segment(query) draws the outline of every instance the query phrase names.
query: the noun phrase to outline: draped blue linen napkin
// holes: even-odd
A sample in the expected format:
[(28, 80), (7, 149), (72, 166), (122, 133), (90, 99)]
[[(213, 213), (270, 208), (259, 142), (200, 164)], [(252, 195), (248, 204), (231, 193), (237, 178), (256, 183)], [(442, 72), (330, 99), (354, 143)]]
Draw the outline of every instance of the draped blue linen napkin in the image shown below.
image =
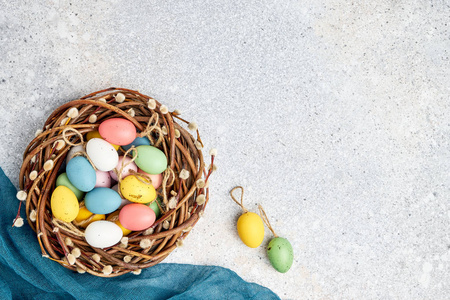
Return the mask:
[[(18, 201), (16, 197), (16, 190), (1, 168), (0, 170), (0, 299), (106, 299), (279, 299), (277, 295), (268, 289), (254, 283), (249, 283), (243, 280), (234, 272), (228, 269), (216, 266), (204, 266), (181, 264), (160, 264), (144, 270), (140, 275), (128, 274), (113, 278), (102, 278), (86, 274), (80, 274), (71, 271), (48, 259), (41, 256), (41, 250), (37, 241), (36, 235), (26, 222), (23, 227), (17, 228), (10, 227), (18, 209)], [(25, 220), (25, 215), (22, 208), (22, 216)]]

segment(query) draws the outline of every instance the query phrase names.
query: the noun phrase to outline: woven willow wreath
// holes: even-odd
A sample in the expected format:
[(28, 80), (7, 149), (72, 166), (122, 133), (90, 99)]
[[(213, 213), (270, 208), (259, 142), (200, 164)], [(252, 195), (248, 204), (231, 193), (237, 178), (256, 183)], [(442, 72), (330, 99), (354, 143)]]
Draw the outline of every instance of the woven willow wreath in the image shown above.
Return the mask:
[[(45, 123), (43, 129), (36, 132), (36, 136), (26, 148), (20, 173), (20, 190), (17, 195), (18, 200), (25, 201), (28, 223), (36, 233), (44, 257), (48, 258), (71, 270), (103, 277), (113, 277), (129, 273), (140, 274), (141, 270), (152, 266), (160, 262), (179, 246), (202, 215), (209, 198), (208, 180), (214, 168), (215, 149), (211, 151), (211, 165), (206, 169), (201, 149), (203, 145), (195, 123), (190, 123), (180, 118), (178, 111), (169, 112), (167, 107), (150, 97), (133, 90), (118, 88), (108, 88), (67, 103), (56, 109)], [(126, 118), (134, 124), (141, 136), (147, 136), (153, 145), (163, 151), (168, 160), (168, 166), (164, 173), (163, 185), (156, 191), (162, 200), (161, 206), (162, 214), (151, 227), (144, 231), (133, 232), (127, 237), (123, 237), (120, 243), (105, 249), (91, 247), (84, 238), (84, 228), (55, 219), (52, 215), (50, 201), (57, 176), (71, 146), (83, 143), (88, 132), (97, 130), (100, 123), (108, 118)], [(173, 119), (188, 123), (188, 128), (197, 134), (196, 139)], [(20, 227), (24, 222), (19, 216), (21, 206), (13, 226)], [(124, 151), (120, 147), (119, 154), (123, 155)]]

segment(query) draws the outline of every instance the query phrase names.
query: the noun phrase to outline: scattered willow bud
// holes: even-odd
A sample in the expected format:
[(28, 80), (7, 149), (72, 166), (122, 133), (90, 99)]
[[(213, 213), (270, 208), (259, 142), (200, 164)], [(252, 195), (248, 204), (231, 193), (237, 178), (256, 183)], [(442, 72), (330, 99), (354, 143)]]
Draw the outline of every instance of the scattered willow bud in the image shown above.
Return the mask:
[(71, 239), (72, 238), (66, 237), (65, 240), (65, 244), (68, 246), (73, 246), (74, 245)]
[(45, 171), (49, 171), (53, 168), (54, 164), (53, 160), (48, 160), (43, 164), (45, 165), (43, 167)]
[(168, 203), (168, 208), (170, 209), (174, 209), (175, 207), (176, 209), (177, 203), (176, 197), (171, 197)]
[(188, 179), (190, 174), (189, 171), (185, 170), (187, 169), (182, 169), (179, 174), (179, 178), (184, 179), (184, 180)]
[(145, 249), (149, 248), (153, 245), (153, 241), (149, 239), (142, 239), (139, 244), (141, 248)]
[(209, 153), (211, 156), (216, 156), (217, 154), (217, 149), (216, 148), (212, 148)]
[(130, 108), (127, 112), (131, 117), (135, 117), (135, 110), (132, 108)]
[(149, 228), (143, 232), (143, 235), (150, 235), (154, 233), (154, 228)]
[(107, 102), (105, 98), (98, 98), (97, 101), (105, 103)]
[(194, 122), (192, 122), (188, 124), (188, 129), (192, 131), (196, 131), (198, 129), (198, 125)]
[(197, 141), (194, 143), (197, 149), (200, 150), (203, 148), (202, 144), (198, 141)]
[(176, 109), (171, 113), (175, 115), (180, 115), (181, 113), (182, 112), (178, 109)]
[(75, 107), (71, 107), (73, 108), (70, 108), (67, 114), (68, 117), (73, 119), (74, 118), (78, 117), (79, 113), (78, 109)]
[(138, 269), (131, 272), (135, 275), (140, 275), (142, 271), (142, 269)]
[(96, 262), (98, 262), (96, 263), (100, 262), (101, 258), (99, 254), (96, 253), (92, 255), (92, 259)]
[(35, 137), (39, 136), (43, 131), (42, 129), (38, 129), (37, 131), (36, 129), (35, 136)]
[(30, 163), (35, 163), (36, 161), (36, 155), (32, 157), (30, 161), (32, 162)]
[(66, 144), (67, 143), (63, 140), (58, 140), (54, 142), (53, 147), (55, 147), (58, 151), (62, 149)]
[(110, 275), (112, 273), (113, 269), (111, 265), (107, 265), (103, 268), (102, 273), (105, 275)]
[(202, 209), (201, 212), (200, 210), (198, 214), (199, 218), (203, 217), (204, 213), (204, 212)]
[(209, 182), (208, 180), (205, 184), (204, 188), (208, 188), (209, 186)]
[(119, 103), (123, 103), (125, 99), (125, 95), (121, 93), (118, 93), (115, 97), (115, 101)]
[(154, 109), (156, 108), (156, 101), (153, 99), (149, 99), (148, 102), (148, 108), (153, 110)]
[(30, 213), (29, 218), (32, 222), (35, 222), (36, 220), (36, 210), (32, 210)]
[(167, 114), (168, 112), (169, 111), (167, 106), (165, 105), (161, 105), (160, 110), (162, 114)]
[(163, 135), (167, 135), (168, 133), (168, 131), (166, 127), (164, 126), (162, 126), (161, 131), (163, 134)]
[(67, 121), (68, 123), (69, 118), (67, 117), (65, 117), (61, 120), (60, 125), (66, 125)]
[(192, 228), (194, 227), (190, 226), (182, 230), (184, 232), (189, 232), (191, 229), (192, 231)]
[(77, 272), (80, 274), (84, 274), (86, 271), (83, 269), (79, 267), (77, 267)]
[(212, 168), (212, 172), (215, 172), (217, 169), (217, 165), (215, 164), (211, 165), (208, 166), (208, 170), (211, 170)]
[(67, 256), (67, 260), (70, 265), (74, 265), (76, 261), (76, 260), (75, 256), (72, 254), (68, 254)]
[(91, 115), (90, 115), (89, 119), (89, 123), (95, 123), (97, 120), (97, 115), (93, 114)]
[(81, 251), (77, 246), (76, 248), (72, 249), (71, 254), (76, 258), (77, 258), (81, 256)]
[(16, 197), (17, 199), (21, 201), (25, 201), (27, 197), (27, 193), (25, 191), (21, 190), (17, 192)]
[(206, 199), (205, 195), (201, 194), (202, 195), (197, 196), (196, 201), (197, 204), (199, 205), (203, 205), (206, 201)]
[(176, 244), (177, 247), (182, 247), (184, 244), (183, 239), (177, 239)]
[(52, 231), (55, 233), (59, 232), (59, 228), (58, 227), (54, 227)]
[(127, 238), (129, 237), (122, 237), (121, 242), (120, 240), (121, 245), (125, 246), (123, 247), (125, 248), (127, 247), (129, 239)]
[(20, 217), (16, 219), (14, 223), (14, 226), (17, 227), (22, 227), (24, 225), (24, 221), (23, 218)]
[(180, 138), (181, 134), (179, 130), (177, 129), (174, 130), (175, 136), (175, 138)]
[(196, 181), (196, 185), (198, 188), (202, 188), (205, 187), (205, 183), (204, 179), (201, 178)]
[(124, 256), (123, 260), (125, 263), (129, 263), (132, 259), (132, 256), (131, 255), (128, 255)]
[(168, 228), (169, 230), (170, 225), (169, 221), (165, 220), (167, 221), (164, 221), (162, 227), (163, 225), (163, 228), (167, 230)]

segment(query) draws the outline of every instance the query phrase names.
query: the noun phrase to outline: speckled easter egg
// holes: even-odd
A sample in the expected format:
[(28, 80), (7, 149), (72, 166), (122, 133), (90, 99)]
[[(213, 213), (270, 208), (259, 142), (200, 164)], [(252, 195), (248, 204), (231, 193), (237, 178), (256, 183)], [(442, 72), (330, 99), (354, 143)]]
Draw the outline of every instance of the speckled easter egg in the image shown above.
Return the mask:
[[(134, 162), (130, 162), (132, 158), (128, 157), (120, 156), (118, 160), (118, 162), (114, 169), (109, 172), (110, 175), (113, 180), (118, 181), (118, 178), (116, 174), (116, 170), (118, 172), (122, 169), (122, 179), (129, 175), (131, 171), (133, 171), (137, 172), (137, 167), (135, 163)], [(123, 168), (122, 168), (122, 164), (123, 164)]]
[(133, 231), (137, 231), (144, 230), (150, 227), (155, 221), (156, 217), (154, 211), (150, 207), (143, 204), (134, 203), (126, 205), (122, 208), (119, 214), (119, 219), (122, 226), (128, 229)]
[(66, 173), (61, 173), (57, 178), (56, 182), (56, 186), (65, 186), (69, 188), (76, 196), (79, 202), (83, 197), (84, 195), (84, 192), (78, 189), (72, 184), (68, 178)]
[(164, 153), (159, 149), (155, 147), (146, 145), (142, 145), (137, 147), (137, 156), (135, 162), (138, 167), (145, 172), (151, 174), (159, 174), (163, 172), (167, 167), (167, 158)]
[(85, 238), (88, 244), (94, 247), (99, 248), (103, 248), (110, 247), (116, 244), (122, 239), (123, 235), (122, 231), (119, 226), (112, 222), (108, 221), (101, 220), (99, 221), (95, 221), (88, 225), (85, 231)]
[(122, 180), (120, 184), (120, 190), (123, 197), (130, 201), (137, 203), (147, 203), (153, 201), (156, 197), (156, 191), (154, 187), (150, 183), (146, 183), (146, 179), (141, 177), (138, 179), (136, 175), (129, 175)]
[[(86, 137), (87, 141), (91, 140), (93, 138), (98, 138), (103, 139), (103, 138), (97, 130), (93, 131), (91, 131), (87, 133)], [(115, 150), (119, 150), (120, 146), (119, 145), (111, 144), (114, 148)]]
[(124, 150), (128, 150), (133, 146), (137, 147), (143, 145), (152, 145), (147, 137), (136, 137), (134, 141), (127, 145), (122, 146), (122, 147)]
[(237, 228), (238, 234), (241, 239), (247, 247), (255, 248), (259, 246), (262, 242), (264, 238), (264, 226), (263, 222), (261, 218), (257, 213), (248, 212), (241, 215), (238, 220), (237, 224)]
[(69, 188), (65, 186), (58, 186), (53, 192), (51, 198), (51, 205), (52, 213), (54, 217), (60, 220), (67, 222), (71, 222), (77, 217), (79, 210), (79, 204), (77, 198), (73, 192)]
[[(91, 223), (95, 221), (101, 220), (105, 220), (105, 215), (103, 214), (94, 214), (91, 212), (85, 207), (81, 207), (77, 216), (74, 221), (78, 224), (75, 225), (78, 225), (84, 228), (85, 228)], [(91, 218), (89, 221), (85, 222), (82, 221), (88, 220), (88, 219)]]
[(137, 172), (145, 175), (149, 177), (150, 178), (155, 189), (157, 189), (160, 187), (163, 180), (163, 175), (161, 174), (151, 174), (147, 173), (140, 169), (139, 168)]
[(107, 120), (106, 120), (101, 123), (98, 130), (100, 134), (107, 142), (118, 145), (127, 145), (131, 143), (135, 140), (136, 136), (136, 128), (133, 123), (128, 120), (120, 118), (112, 118)]
[(86, 194), (85, 199), (85, 205), (87, 209), (91, 212), (95, 214), (108, 214), (118, 209), (121, 203), (121, 198), (119, 194), (113, 190), (108, 188), (98, 187), (100, 188), (95, 188), (91, 191)]
[(273, 267), (278, 271), (282, 273), (286, 273), (291, 267), (293, 262), (293, 258), (294, 258), (292, 245), (290, 243), (286, 238), (276, 237), (271, 240), (267, 248), (267, 253), (270, 261)]
[(97, 169), (101, 171), (111, 171), (117, 164), (119, 157), (117, 152), (111, 144), (104, 140), (99, 138), (93, 138), (87, 142), (86, 147), (86, 152), (89, 157)]
[(96, 174), (94, 169), (87, 159), (81, 156), (77, 156), (72, 158), (67, 165), (66, 170), (67, 176), (70, 182), (78, 189), (82, 191), (87, 192), (91, 190), (95, 187), (96, 181)]
[(111, 186), (111, 177), (109, 172), (108, 172), (97, 170), (96, 173), (96, 182), (95, 187), (103, 187), (110, 188)]

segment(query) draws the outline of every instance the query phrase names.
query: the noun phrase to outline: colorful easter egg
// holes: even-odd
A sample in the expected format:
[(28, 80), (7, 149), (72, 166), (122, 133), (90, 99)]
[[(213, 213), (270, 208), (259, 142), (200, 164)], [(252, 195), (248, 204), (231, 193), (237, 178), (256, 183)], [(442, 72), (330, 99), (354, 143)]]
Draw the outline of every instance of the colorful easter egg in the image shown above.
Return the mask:
[(71, 222), (77, 217), (79, 210), (79, 205), (78, 200), (74, 193), (67, 187), (62, 185), (57, 187), (53, 192), (51, 198), (51, 208), (53, 216), (58, 219), (67, 222)]
[(122, 239), (123, 235), (122, 231), (119, 226), (112, 222), (108, 221), (101, 220), (90, 223), (85, 230), (85, 238), (88, 244), (94, 247), (99, 248), (103, 248), (110, 247), (118, 243)]
[(137, 147), (137, 156), (135, 162), (138, 167), (145, 172), (151, 174), (159, 174), (163, 172), (167, 167), (167, 158), (164, 153), (159, 149), (155, 147), (146, 145), (142, 145)]
[(86, 194), (85, 199), (85, 205), (87, 209), (91, 212), (95, 214), (108, 214), (118, 209), (121, 203), (121, 198), (119, 194), (113, 190), (108, 188), (101, 187), (95, 188), (91, 191)]
[(116, 211), (108, 216), (107, 220), (113, 222), (120, 227), (123, 233), (123, 236), (125, 236), (129, 235), (132, 231), (132, 230), (127, 229), (121, 225), (119, 218), (119, 215), (120, 211)]
[(103, 171), (111, 171), (117, 164), (119, 157), (117, 152), (111, 144), (104, 140), (99, 138), (93, 138), (87, 142), (86, 147), (86, 152), (90, 159), (98, 170)]
[(138, 173), (144, 174), (150, 178), (155, 189), (157, 189), (160, 187), (163, 180), (163, 175), (161, 174), (151, 174), (147, 173), (140, 169), (138, 169)]
[(127, 145), (133, 142), (136, 137), (136, 128), (133, 123), (128, 120), (120, 118), (113, 118), (106, 120), (101, 123), (98, 130), (100, 134), (107, 142), (118, 145)]
[(120, 190), (123, 197), (130, 201), (138, 203), (147, 203), (153, 201), (156, 197), (156, 190), (145, 178), (141, 177), (138, 178), (136, 175), (129, 175), (122, 180), (120, 184)]
[(67, 154), (66, 159), (66, 163), (67, 165), (69, 161), (78, 153), (84, 152), (85, 150), (84, 146), (80, 145), (75, 146), (71, 147)]
[[(98, 138), (103, 139), (99, 132), (96, 129), (95, 131), (91, 131), (87, 133), (86, 137), (87, 141), (91, 140), (93, 138)], [(111, 144), (114, 148), (115, 150), (119, 150), (120, 146), (119, 145)]]
[(56, 186), (65, 186), (69, 188), (76, 196), (79, 202), (83, 197), (84, 195), (84, 192), (78, 189), (72, 184), (68, 178), (66, 173), (61, 173), (57, 178), (56, 182)]
[[(117, 171), (117, 173), (122, 169), (122, 175), (122, 179), (129, 175), (131, 171), (133, 171), (137, 172), (137, 167), (135, 163), (130, 161), (132, 160), (132, 159), (128, 157), (120, 156), (118, 160), (118, 162), (114, 169), (110, 171), (110, 175), (113, 180), (118, 181), (118, 178), (116, 174)], [(123, 169), (122, 167), (122, 163), (123, 165)]]
[(126, 205), (122, 208), (119, 214), (119, 219), (122, 226), (128, 229), (133, 231), (137, 231), (144, 230), (150, 227), (155, 221), (156, 217), (154, 211), (150, 207), (143, 204), (134, 203)]
[(94, 169), (87, 159), (82, 156), (77, 156), (72, 158), (67, 165), (66, 170), (67, 176), (70, 182), (78, 189), (82, 191), (87, 192), (91, 190), (95, 187), (96, 181), (96, 174)]
[(137, 147), (143, 145), (152, 145), (147, 137), (136, 137), (134, 141), (127, 145), (122, 146), (122, 148), (126, 151), (130, 149), (131, 147), (132, 146)]
[(291, 267), (293, 262), (294, 257), (292, 245), (290, 243), (286, 238), (276, 237), (271, 240), (267, 248), (267, 252), (270, 262), (274, 268), (278, 271), (282, 273), (286, 273)]
[[(77, 216), (73, 222), (77, 225), (82, 227), (85, 228), (91, 223), (95, 221), (101, 220), (105, 220), (105, 215), (103, 214), (94, 214), (91, 212), (85, 207), (81, 207)], [(83, 222), (89, 219), (90, 217), (90, 220), (86, 222)]]
[(246, 212), (239, 217), (237, 224), (237, 228), (238, 234), (241, 239), (247, 247), (255, 248), (259, 246), (262, 242), (264, 238), (264, 226), (263, 222), (261, 218), (258, 214), (250, 212)]

